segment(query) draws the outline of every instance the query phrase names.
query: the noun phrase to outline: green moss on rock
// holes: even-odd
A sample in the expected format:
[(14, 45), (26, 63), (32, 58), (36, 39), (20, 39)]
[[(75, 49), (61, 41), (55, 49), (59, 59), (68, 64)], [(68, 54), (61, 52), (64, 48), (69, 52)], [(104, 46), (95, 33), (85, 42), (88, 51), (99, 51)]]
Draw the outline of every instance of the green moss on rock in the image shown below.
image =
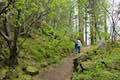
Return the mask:
[(31, 66), (27, 66), (25, 70), (26, 73), (30, 75), (35, 75), (39, 73), (39, 70), (35, 67)]

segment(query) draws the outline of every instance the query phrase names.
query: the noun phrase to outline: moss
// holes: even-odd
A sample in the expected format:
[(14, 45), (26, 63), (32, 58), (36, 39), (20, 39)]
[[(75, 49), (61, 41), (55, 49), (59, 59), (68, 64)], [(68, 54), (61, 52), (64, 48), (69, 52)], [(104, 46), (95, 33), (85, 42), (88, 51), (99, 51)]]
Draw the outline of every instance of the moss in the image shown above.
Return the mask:
[(48, 66), (48, 63), (46, 62), (42, 62), (41, 65), (42, 68), (44, 68)]
[(80, 63), (82, 64), (82, 66), (87, 70), (96, 68), (95, 67), (95, 63), (91, 61), (87, 61), (85, 62)]
[(35, 75), (39, 73), (39, 70), (35, 67), (31, 66), (27, 66), (25, 72), (30, 75)]
[(32, 80), (32, 76), (23, 74), (24, 75), (20, 75), (20, 77), (12, 79), (13, 80)]

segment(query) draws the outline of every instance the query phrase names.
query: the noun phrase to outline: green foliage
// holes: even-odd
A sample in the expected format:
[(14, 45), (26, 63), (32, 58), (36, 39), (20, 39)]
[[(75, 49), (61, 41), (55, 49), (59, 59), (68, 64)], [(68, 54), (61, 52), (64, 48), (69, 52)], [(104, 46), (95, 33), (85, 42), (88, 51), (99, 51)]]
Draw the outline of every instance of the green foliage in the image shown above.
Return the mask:
[[(10, 54), (9, 48), (16, 46), (17, 49), (22, 48), (20, 51), (20, 55), (17, 55), (18, 60), (18, 64), (20, 67), (29, 66), (37, 66), (37, 68), (41, 68), (46, 67), (52, 64), (58, 63), (59, 62), (65, 57), (69, 55), (72, 51), (74, 47), (74, 43), (73, 42), (77, 37), (81, 37), (81, 35), (83, 39), (84, 32), (83, 34), (84, 31), (72, 33), (73, 29), (71, 22), (72, 22), (75, 13), (73, 12), (74, 8), (78, 6), (80, 14), (79, 16), (81, 19), (80, 18), (81, 23), (80, 26), (83, 30), (86, 23), (85, 20), (85, 13), (87, 13), (90, 15), (92, 15), (89, 19), (91, 23), (90, 24), (91, 28), (94, 27), (94, 23), (98, 23), (102, 26), (106, 24), (103, 20), (105, 19), (104, 16), (106, 16), (106, 12), (103, 11), (101, 7), (102, 3), (99, 2), (101, 1), (96, 1), (97, 5), (93, 6), (93, 8), (88, 6), (90, 5), (89, 0), (78, 0), (78, 5), (74, 6), (72, 1), (70, 0), (15, 0), (15, 3), (11, 3), (8, 7), (4, 14), (0, 15), (1, 20), (0, 31), (4, 33), (5, 37), (7, 36), (9, 38), (13, 40), (8, 40), (6, 41), (2, 39), (1, 41), (1, 34), (0, 38), (0, 47), (0, 51), (7, 57), (4, 59), (9, 58)], [(104, 67), (102, 63), (101, 62), (101, 55), (106, 57), (102, 59), (106, 61), (106, 63), (112, 64), (114, 62), (115, 64), (119, 62), (117, 61), (115, 62), (112, 60), (119, 60), (119, 56), (110, 57), (114, 54), (109, 55), (105, 55), (104, 51), (102, 50), (98, 50), (96, 55), (98, 55), (99, 56), (95, 56), (89, 57), (93, 60), (84, 64), (87, 65), (91, 65), (91, 68), (95, 67), (95, 69), (88, 71), (87, 71), (83, 74), (82, 74), (82, 78), (85, 78), (85, 80), (92, 80), (93, 75), (98, 75), (94, 72), (97, 72), (100, 76), (104, 76), (102, 74), (109, 74), (108, 76), (114, 75), (109, 72), (104, 72), (102, 73), (102, 69), (104, 69)], [(30, 75), (24, 74), (25, 73), (21, 71), (21, 67), (18, 71), (16, 70), (20, 76), (15, 80), (19, 80), (21, 79), (26, 80), (30, 80), (32, 79)], [(100, 31), (102, 37), (109, 38), (109, 34), (105, 32)], [(96, 33), (97, 32), (97, 38), (99, 31), (96, 31), (97, 29), (93, 28), (92, 33), (94, 38)], [(80, 72), (76, 73), (75, 74), (75, 80), (79, 80), (81, 77), (81, 75), (77, 74)], [(13, 46), (15, 37), (14, 37), (17, 33), (17, 38), (19, 38), (14, 45)], [(13, 1), (11, 0), (2, 0), (6, 3), (4, 4), (7, 5), (9, 1)], [(107, 44), (109, 45), (108, 49), (106, 47), (106, 52), (107, 54), (107, 50), (112, 49), (113, 48), (109, 46), (111, 44)], [(118, 52), (112, 50), (111, 54), (112, 53), (115, 52), (115, 54), (119, 55)], [(105, 1), (107, 0), (103, 1), (102, 1), (107, 8), (107, 4)], [(20, 43), (25, 40), (25, 41), (22, 46)], [(5, 26), (3, 22), (6, 18)], [(119, 46), (117, 43), (116, 45), (112, 45), (115, 46)], [(86, 11), (86, 8), (88, 8), (88, 11)], [(120, 65), (118, 65), (114, 67), (118, 67)], [(7, 45), (11, 44), (10, 47)], [(94, 14), (94, 18), (93, 16), (92, 14)]]
[[(83, 67), (86, 69), (83, 73), (78, 71), (79, 72), (75, 72), (74, 75), (73, 80), (83, 80), (81, 79), (88, 80), (119, 80), (120, 78), (119, 74), (120, 74), (119, 72), (120, 68), (119, 69), (120, 65), (120, 61), (119, 63), (120, 57), (119, 58), (120, 54), (120, 49), (118, 46), (117, 48), (115, 47), (110, 50), (109, 48), (110, 51), (105, 51), (105, 49), (101, 50), (103, 49), (99, 49), (95, 50), (95, 48), (93, 51), (89, 51), (87, 55), (89, 55), (90, 58), (91, 59), (85, 62), (82, 62)], [(92, 67), (93, 66), (92, 68), (90, 63), (89, 65), (88, 62), (92, 63)], [(107, 45), (106, 47), (108, 47), (108, 42)], [(119, 43), (118, 41), (117, 43)], [(86, 67), (87, 66), (89, 67)]]
[(39, 28), (39, 31), (35, 30), (33, 30), (36, 34), (37, 32), (36, 37), (35, 35), (33, 39), (29, 38), (27, 39), (23, 45), (24, 51), (22, 51), (28, 53), (33, 56), (35, 60), (41, 64), (41, 66), (46, 66), (46, 67), (51, 64), (53, 64), (57, 62), (61, 62), (59, 61), (66, 56), (70, 53), (71, 53), (72, 50), (74, 46), (72, 45), (74, 45), (70, 38), (67, 34), (67, 32), (63, 29), (62, 31), (62, 27), (59, 31), (57, 31), (49, 25), (45, 23), (43, 24), (44, 28)]
[(109, 40), (110, 36), (110, 34), (106, 32), (101, 32), (102, 37), (103, 37), (107, 40)]

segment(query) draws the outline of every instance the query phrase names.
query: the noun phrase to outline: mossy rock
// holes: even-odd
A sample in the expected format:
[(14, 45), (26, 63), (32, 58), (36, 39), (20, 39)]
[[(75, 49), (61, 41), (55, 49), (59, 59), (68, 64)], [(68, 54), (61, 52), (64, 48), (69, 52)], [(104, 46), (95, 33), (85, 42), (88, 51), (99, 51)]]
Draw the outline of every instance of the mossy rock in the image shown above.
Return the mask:
[(6, 72), (4, 79), (7, 80), (12, 80), (14, 78), (18, 78), (19, 75), (18, 74), (16, 71), (17, 70), (11, 69), (10, 70)]
[(95, 63), (90, 61), (85, 61), (87, 62), (81, 62), (81, 63), (84, 69), (85, 68), (86, 70), (93, 69), (95, 68)]
[(27, 66), (24, 70), (27, 74), (32, 75), (34, 75), (39, 74), (39, 70), (35, 67), (31, 66)]
[(83, 62), (88, 60), (88, 56), (86, 55), (81, 55), (79, 58), (80, 61)]
[(32, 80), (32, 76), (23, 74), (24, 75), (20, 75), (19, 78), (11, 79), (14, 80)]
[(42, 64), (41, 62), (41, 67), (44, 68), (48, 66), (48, 63), (47, 62), (43, 62)]
[(83, 54), (81, 54), (73, 59), (77, 59), (79, 63), (80, 62), (83, 62), (88, 60), (89, 58), (87, 54), (81, 53)]

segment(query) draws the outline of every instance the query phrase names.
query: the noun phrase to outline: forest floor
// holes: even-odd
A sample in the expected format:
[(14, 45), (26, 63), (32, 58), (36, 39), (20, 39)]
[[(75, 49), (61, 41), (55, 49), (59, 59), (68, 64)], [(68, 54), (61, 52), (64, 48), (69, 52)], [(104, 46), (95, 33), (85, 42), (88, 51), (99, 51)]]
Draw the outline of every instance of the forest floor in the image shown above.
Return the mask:
[[(54, 64), (56, 65), (52, 66), (52, 70), (51, 68), (46, 71), (40, 72), (39, 75), (33, 77), (33, 80), (71, 80), (71, 79), (73, 75), (73, 68), (74, 64), (73, 66), (73, 60), (76, 56), (76, 55), (72, 53), (71, 55), (64, 59), (63, 63), (59, 64)], [(87, 50), (87, 48), (83, 48), (82, 51), (82, 52), (86, 50)]]

